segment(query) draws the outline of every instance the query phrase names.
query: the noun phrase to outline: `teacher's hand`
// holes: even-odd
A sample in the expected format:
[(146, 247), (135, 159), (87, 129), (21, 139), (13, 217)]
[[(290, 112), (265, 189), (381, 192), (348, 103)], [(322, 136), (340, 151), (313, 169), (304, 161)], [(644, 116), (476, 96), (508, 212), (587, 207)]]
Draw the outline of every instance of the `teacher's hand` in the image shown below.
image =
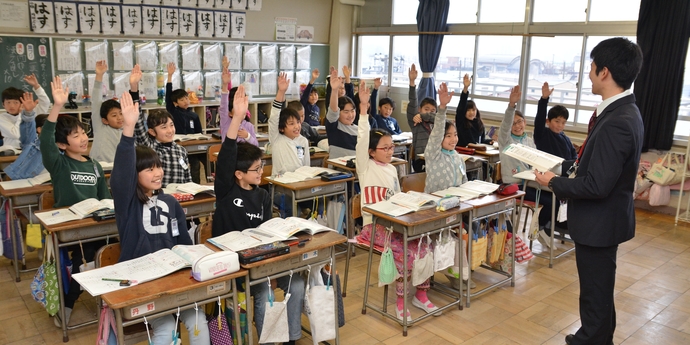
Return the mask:
[(556, 176), (554, 173), (549, 171), (545, 172), (539, 172), (536, 168), (534, 171), (536, 179), (536, 180), (540, 185), (544, 186), (548, 186), (549, 181)]

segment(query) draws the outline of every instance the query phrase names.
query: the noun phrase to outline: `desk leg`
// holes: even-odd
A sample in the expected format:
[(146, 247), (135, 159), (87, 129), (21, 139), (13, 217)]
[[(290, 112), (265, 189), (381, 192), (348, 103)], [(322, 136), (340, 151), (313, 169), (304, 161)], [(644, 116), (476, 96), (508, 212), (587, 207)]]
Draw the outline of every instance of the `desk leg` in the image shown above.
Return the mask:
[(335, 247), (331, 247), (331, 262), (332, 260), (331, 271), (332, 276), (331, 279), (331, 287), (333, 288), (334, 300), (335, 333), (336, 333), (335, 341), (336, 345), (340, 345), (339, 338), (339, 322), (338, 317), (339, 313), (338, 306), (338, 299), (336, 281), (333, 277), (335, 276), (336, 258), (335, 251)]
[[(402, 319), (403, 329), (403, 336), (407, 336), (408, 321), (407, 316), (408, 305), (407, 301), (408, 291), (408, 280), (409, 276), (408, 263), (408, 240), (407, 229), (406, 227), (404, 232), (403, 230), (403, 315)], [(396, 306), (396, 314), (397, 312), (397, 304)]]
[(116, 310), (114, 311), (117, 330), (117, 341), (119, 345), (125, 345), (125, 339), (123, 322), (122, 317), (122, 310)]
[(367, 306), (371, 272), (373, 253), (376, 231), (376, 225), (377, 217), (373, 215), (372, 223), (372, 227), (370, 239), (369, 252), (369, 256), (368, 258), (366, 279), (363, 302), (362, 314), (366, 314), (366, 310)]
[[(463, 241), (462, 230), (463, 232), (462, 223), (462, 215), (458, 215), (461, 217), (460, 227), (458, 231), (458, 238), (456, 252), (460, 254), (460, 261), (459, 275), (458, 304), (458, 309), (463, 310), (462, 290), (463, 282), (464, 282), (463, 277), (464, 266), (465, 262), (464, 257), (466, 254), (463, 250), (464, 245)], [(468, 294), (469, 292), (469, 279), (468, 281)], [(467, 264), (469, 265), (469, 261)]]
[(7, 202), (9, 203), (9, 210), (6, 212), (10, 212), (9, 217), (9, 224), (6, 225), (10, 231), (10, 236), (12, 244), (14, 248), (15, 259), (11, 261), (13, 261), (16, 277), (16, 283), (21, 281), (19, 265), (19, 260), (18, 255), (19, 251), (18, 249), (20, 246), (17, 236), (16, 237), (17, 232), (14, 228), (14, 209), (12, 201), (12, 198), (7, 198)]
[[(245, 296), (247, 311), (247, 318), (246, 322), (248, 331), (247, 338), (248, 336), (248, 345), (254, 345), (253, 338), (253, 322), (254, 302), (252, 297), (251, 299), (250, 286), (250, 279), (248, 274), (245, 278)], [(238, 316), (236, 324), (239, 325), (240, 322), (239, 315)], [(241, 341), (240, 344), (244, 344)]]
[(61, 268), (62, 264), (60, 258), (61, 258), (59, 250), (60, 250), (57, 235), (54, 231), (50, 235), (52, 236), (57, 274), (58, 281), (59, 303), (60, 301), (59, 311), (58, 311), (61, 322), (61, 326), (63, 333), (63, 342), (68, 342), (69, 338), (67, 332), (67, 325), (65, 317), (65, 308), (64, 287), (65, 283), (62, 278)]
[[(232, 312), (236, 320), (235, 325), (235, 331), (238, 339), (233, 342), (238, 345), (242, 345), (243, 341), (242, 336), (240, 324), (240, 313), (241, 315), (240, 308), (241, 310), (240, 302), (238, 296), (238, 292), (237, 288), (236, 279), (232, 279), (231, 283), (233, 294), (232, 293), (233, 303), (233, 308)], [(248, 295), (248, 286), (246, 295)], [(251, 323), (247, 322), (248, 326)]]
[(296, 193), (294, 190), (291, 190), (292, 200), (292, 206), (293, 216), (297, 217), (299, 216), (299, 212), (297, 208)]
[(275, 186), (271, 183), (269, 183), (268, 188), (269, 186), (269, 191), (271, 199), (271, 209), (269, 210), (270, 214), (270, 217), (268, 218), (272, 218), (273, 216), (273, 208), (275, 204), (274, 202)]
[[(467, 246), (468, 268), (468, 275), (467, 279), (468, 283), (467, 282), (468, 287), (466, 295), (467, 296), (466, 301), (466, 307), (470, 308), (470, 300), (471, 294), (469, 286), (471, 280), (472, 270), (471, 268), (472, 264), (472, 252), (473, 232), (472, 228), (474, 216), (474, 210), (471, 210), (469, 219), (468, 224), (468, 242)], [(463, 278), (462, 274), (462, 270), (460, 270), (460, 277)], [(463, 280), (461, 280), (460, 284), (462, 289)]]
[(554, 250), (554, 241), (555, 229), (556, 221), (555, 223), (556, 217), (555, 211), (556, 207), (556, 203), (559, 202), (556, 197), (554, 193), (552, 192), (551, 218), (551, 232), (550, 237), (549, 260), (549, 268), (553, 268)]

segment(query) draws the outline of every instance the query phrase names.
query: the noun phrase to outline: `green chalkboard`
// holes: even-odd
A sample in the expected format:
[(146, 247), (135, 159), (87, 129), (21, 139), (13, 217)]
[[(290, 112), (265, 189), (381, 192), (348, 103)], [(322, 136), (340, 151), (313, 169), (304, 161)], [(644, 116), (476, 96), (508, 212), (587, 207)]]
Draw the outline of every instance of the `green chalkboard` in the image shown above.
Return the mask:
[(34, 73), (37, 77), (40, 84), (52, 100), (52, 96), (50, 86), (50, 82), (52, 78), (50, 47), (49, 39), (41, 37), (30, 37), (0, 36), (0, 92), (8, 87), (13, 86), (24, 90), (31, 91), (32, 87), (23, 81), (24, 76)]

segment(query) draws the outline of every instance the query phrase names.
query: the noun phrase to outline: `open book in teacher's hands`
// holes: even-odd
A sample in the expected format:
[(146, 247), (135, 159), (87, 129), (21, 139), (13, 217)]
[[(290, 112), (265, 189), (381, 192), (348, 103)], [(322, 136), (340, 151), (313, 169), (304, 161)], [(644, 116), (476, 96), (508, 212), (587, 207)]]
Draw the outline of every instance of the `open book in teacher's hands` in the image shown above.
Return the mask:
[(103, 267), (74, 274), (72, 277), (93, 296), (96, 296), (153, 280), (170, 274), (187, 267), (192, 267), (192, 277), (199, 282), (236, 272), (240, 268), (237, 254), (233, 252), (215, 252), (204, 245), (178, 245), (170, 249), (162, 249), (153, 253), (112, 265)]
[(504, 150), (503, 153), (518, 160), (527, 164), (540, 171), (548, 171), (561, 164), (564, 160), (563, 158), (538, 150), (538, 149), (523, 145), (519, 143), (509, 144)]
[(34, 215), (46, 225), (51, 225), (71, 221), (82, 219), (93, 216), (96, 212), (104, 210), (114, 210), (114, 204), (113, 199), (106, 199), (98, 200), (94, 198), (89, 198), (73, 205), (68, 208), (54, 209), (43, 212), (38, 212)]
[(280, 218), (273, 218), (263, 223), (258, 228), (252, 228), (241, 231), (232, 231), (220, 236), (208, 239), (208, 242), (224, 250), (239, 251), (261, 245), (275, 242), (288, 240), (297, 233), (304, 232), (313, 235), (320, 232), (335, 230), (305, 219), (297, 217), (289, 217), (284, 219)]

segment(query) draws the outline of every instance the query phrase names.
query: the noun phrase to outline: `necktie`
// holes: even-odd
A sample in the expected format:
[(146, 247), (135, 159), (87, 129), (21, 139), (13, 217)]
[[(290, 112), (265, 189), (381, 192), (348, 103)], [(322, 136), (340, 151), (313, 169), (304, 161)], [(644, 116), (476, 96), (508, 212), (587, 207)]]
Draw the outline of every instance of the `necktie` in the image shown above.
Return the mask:
[(577, 161), (576, 159), (576, 164), (578, 164), (584, 151), (585, 146), (593, 128), (594, 128), (596, 122), (598, 117), (597, 118), (597, 113), (596, 108), (589, 121), (588, 126), (588, 135), (583, 142), (583, 143), (578, 152)]

